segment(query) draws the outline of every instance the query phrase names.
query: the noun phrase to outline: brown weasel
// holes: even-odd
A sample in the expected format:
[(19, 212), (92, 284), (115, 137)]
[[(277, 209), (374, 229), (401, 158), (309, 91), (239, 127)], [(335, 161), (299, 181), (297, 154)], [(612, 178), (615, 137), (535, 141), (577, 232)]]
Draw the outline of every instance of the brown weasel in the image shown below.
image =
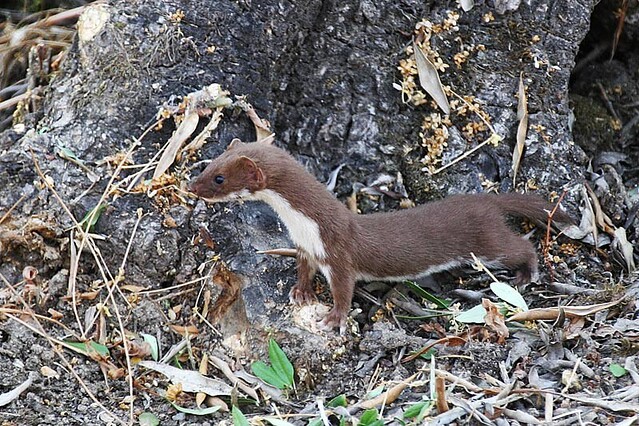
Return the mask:
[[(356, 280), (401, 280), (417, 278), (473, 263), (471, 251), (489, 268), (501, 268), (516, 271), (516, 283), (523, 283), (537, 277), (537, 258), (534, 246), (511, 230), (505, 216), (516, 216), (545, 221), (554, 206), (537, 196), (512, 193), (497, 195), (481, 194), (453, 196), (410, 209), (395, 212), (358, 215), (351, 212), (289, 154), (267, 142), (246, 143), (235, 139), (223, 154), (213, 160), (189, 187), (192, 192), (208, 201), (257, 200), (267, 202), (284, 222), (297, 249), (298, 280), (289, 293), (292, 302), (306, 303), (315, 299), (312, 282), (318, 268), (329, 283), (335, 306), (321, 323), (328, 328), (338, 327), (344, 331)], [(561, 222), (572, 222), (567, 214), (558, 210), (553, 218)]]

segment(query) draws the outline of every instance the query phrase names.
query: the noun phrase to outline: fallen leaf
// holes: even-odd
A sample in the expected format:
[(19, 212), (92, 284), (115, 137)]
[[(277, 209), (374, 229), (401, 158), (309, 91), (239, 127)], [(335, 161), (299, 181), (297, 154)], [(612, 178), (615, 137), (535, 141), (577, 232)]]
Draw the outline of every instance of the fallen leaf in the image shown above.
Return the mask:
[(485, 322), (484, 318), (486, 314), (486, 311), (482, 305), (477, 305), (472, 308), (468, 310), (461, 313), (455, 317), (455, 321), (463, 323), (476, 323), (481, 324)]
[(428, 59), (417, 43), (413, 42), (413, 49), (421, 87), (433, 98), (441, 110), (446, 114), (450, 114), (450, 106), (446, 95), (443, 88), (436, 68)]
[(485, 323), (487, 327), (494, 331), (498, 336), (498, 343), (504, 343), (506, 338), (509, 336), (509, 331), (505, 324), (505, 319), (503, 315), (499, 312), (499, 306), (495, 304), (488, 299), (484, 298), (482, 301), (482, 305), (487, 312), (484, 318)]
[(442, 338), (435, 341), (430, 344), (423, 347), (414, 353), (406, 357), (401, 360), (402, 363), (409, 362), (415, 359), (423, 354), (427, 352), (432, 348), (438, 345), (453, 346), (460, 346), (468, 342), (464, 339), (457, 336), (449, 336)]
[(357, 404), (358, 407), (365, 410), (373, 408), (377, 406), (390, 404), (396, 400), (404, 389), (414, 380), (417, 375), (415, 374), (374, 398), (361, 402)]
[(121, 285), (119, 288), (126, 291), (133, 293), (138, 293), (143, 291), (147, 289), (147, 287), (140, 286), (128, 284), (124, 284), (126, 285)]
[(520, 73), (518, 96), (517, 118), (519, 122), (516, 139), (516, 144), (513, 153), (512, 165), (513, 177), (513, 185), (515, 185), (517, 174), (524, 151), (528, 125), (528, 120), (527, 99), (525, 87), (523, 80), (523, 72), (521, 75)]
[(508, 321), (515, 321), (520, 322), (540, 320), (555, 320), (562, 314), (569, 318), (574, 317), (583, 317), (620, 304), (623, 299), (612, 301), (613, 302), (584, 306), (572, 306), (545, 308), (538, 308), (529, 310), (529, 311), (517, 313), (508, 318)]
[(170, 329), (179, 334), (185, 337), (188, 335), (193, 336), (198, 335), (199, 331), (197, 327), (193, 325), (188, 326), (170, 325)]
[(491, 283), (490, 287), (492, 292), (504, 301), (513, 306), (521, 309), (525, 311), (529, 309), (525, 301), (520, 293), (513, 287), (507, 284), (502, 282), (498, 281)]
[(269, 139), (275, 138), (273, 134), (270, 129), (270, 125), (267, 121), (260, 118), (257, 114), (255, 110), (251, 104), (247, 104), (245, 111), (253, 123), (255, 127), (256, 133), (256, 141), (259, 142), (270, 143)]
[(62, 318), (63, 318), (63, 314), (61, 312), (57, 311), (52, 308), (49, 308), (47, 311), (52, 319), (59, 320)]
[(436, 405), (439, 413), (447, 412), (450, 409), (447, 401), (447, 397), (445, 389), (445, 381), (444, 377), (437, 376), (435, 380)]
[(25, 391), (32, 383), (33, 379), (30, 373), (28, 378), (22, 383), (10, 391), (6, 392), (7, 393), (0, 394), (0, 406), (4, 406), (7, 405), (19, 397), (21, 393)]
[(613, 246), (617, 247), (621, 252), (624, 258), (628, 272), (633, 272), (636, 268), (634, 261), (633, 249), (633, 245), (627, 240), (626, 231), (624, 227), (619, 227), (614, 230), (614, 235)]
[(206, 377), (196, 371), (188, 370), (183, 370), (166, 364), (153, 361), (141, 361), (138, 365), (158, 372), (166, 376), (172, 383), (181, 385), (183, 391), (193, 393), (202, 392), (212, 396), (218, 396), (222, 395), (229, 396), (232, 391), (232, 387), (221, 381), (212, 378)]
[(614, 234), (613, 224), (609, 217), (604, 213), (598, 198), (595, 193), (588, 184), (584, 184), (588, 194), (592, 202), (593, 209), (595, 214), (596, 222), (600, 229), (609, 234), (612, 235)]
[(191, 151), (191, 152), (199, 150), (210, 136), (213, 130), (215, 130), (219, 124), (223, 116), (222, 111), (221, 113), (222, 108), (218, 108), (212, 115), (210, 120), (201, 132), (188, 144), (184, 147), (183, 151)]
[(42, 366), (40, 369), (40, 374), (45, 377), (50, 378), (58, 378), (61, 376), (55, 370), (47, 366)]
[(275, 248), (277, 249), (261, 250), (257, 251), (257, 254), (261, 254), (276, 255), (290, 257), (296, 257), (297, 255), (297, 250), (294, 248)]
[(174, 162), (178, 152), (184, 141), (190, 137), (197, 127), (199, 120), (199, 114), (195, 111), (191, 111), (185, 115), (182, 121), (174, 132), (167, 143), (166, 147), (156, 167), (153, 175), (153, 179), (156, 179), (164, 173)]

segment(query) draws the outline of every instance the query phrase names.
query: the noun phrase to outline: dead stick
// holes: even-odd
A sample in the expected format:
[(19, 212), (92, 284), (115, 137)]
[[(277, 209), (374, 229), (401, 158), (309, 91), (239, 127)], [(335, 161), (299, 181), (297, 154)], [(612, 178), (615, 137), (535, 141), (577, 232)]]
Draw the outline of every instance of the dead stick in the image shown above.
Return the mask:
[(554, 281), (554, 268), (548, 257), (550, 246), (550, 235), (551, 223), (556, 212), (561, 202), (565, 196), (568, 191), (564, 190), (554, 207), (552, 211), (548, 213), (546, 233), (543, 252), (544, 258), (544, 262), (549, 271), (550, 279), (551, 282)]

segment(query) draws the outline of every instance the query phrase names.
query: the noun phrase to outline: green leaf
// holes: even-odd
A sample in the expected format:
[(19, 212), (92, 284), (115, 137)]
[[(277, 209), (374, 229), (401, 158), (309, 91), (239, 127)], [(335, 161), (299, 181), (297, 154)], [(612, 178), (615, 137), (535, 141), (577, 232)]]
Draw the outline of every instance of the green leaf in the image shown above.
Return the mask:
[(346, 407), (348, 403), (345, 394), (342, 394), (337, 396), (331, 400), (325, 405), (328, 407), (334, 408), (339, 407)]
[(275, 371), (272, 367), (267, 365), (262, 361), (256, 361), (251, 365), (251, 369), (253, 374), (265, 382), (279, 389), (284, 389), (288, 387), (287, 383), (282, 380), (282, 379)]
[(384, 390), (384, 385), (379, 385), (379, 386), (373, 389), (366, 394), (363, 399), (366, 400), (374, 398), (380, 395)]
[(262, 419), (275, 426), (293, 426), (293, 424), (288, 422), (287, 421), (272, 417), (265, 417)]
[(83, 164), (82, 160), (80, 160), (72, 150), (63, 146), (59, 146), (57, 152), (56, 150), (57, 155), (64, 159), (72, 160), (81, 164)]
[(105, 358), (109, 357), (110, 355), (108, 348), (104, 345), (92, 341), (82, 342), (63, 340), (69, 346), (76, 349), (79, 352), (89, 356), (96, 353)]
[(501, 299), (513, 306), (517, 307), (525, 311), (529, 310), (527, 304), (521, 295), (516, 289), (509, 285), (505, 283), (501, 282), (493, 282), (490, 286), (491, 290)]
[(250, 426), (250, 425), (247, 419), (241, 411), (236, 406), (232, 406), (232, 413), (233, 425), (236, 426)]
[(101, 203), (100, 205), (96, 206), (88, 212), (80, 222), (83, 229), (87, 229), (91, 230), (95, 225), (99, 219), (101, 215), (108, 205), (107, 203)]
[(197, 415), (201, 416), (206, 415), (212, 414), (218, 411), (222, 407), (218, 406), (214, 406), (206, 408), (200, 409), (191, 409), (179, 406), (170, 400), (171, 404), (176, 410), (186, 414)]
[(310, 420), (307, 426), (322, 426), (324, 425), (323, 420), (319, 417), (315, 418), (312, 418), (314, 419)]
[(406, 419), (418, 418), (417, 421), (422, 421), (417, 416), (423, 416), (425, 410), (430, 410), (433, 406), (433, 401), (423, 401), (414, 404), (408, 407), (403, 414), (403, 418)]
[(152, 359), (155, 361), (157, 361), (159, 357), (159, 350), (158, 343), (156, 337), (149, 334), (141, 333), (142, 336), (144, 340), (150, 347)]
[(469, 310), (461, 313), (454, 319), (457, 321), (463, 323), (484, 323), (485, 321), (484, 319), (487, 313), (485, 309), (482, 305), (477, 305)]
[(360, 418), (359, 426), (374, 426), (383, 425), (383, 422), (378, 419), (379, 415), (377, 410), (373, 408), (365, 411)]
[(433, 295), (422, 288), (415, 283), (411, 281), (404, 281), (404, 284), (408, 287), (418, 296), (434, 304), (441, 309), (446, 309), (450, 307), (451, 301), (439, 298)]
[(437, 352), (435, 348), (430, 348), (424, 353), (420, 355), (420, 357), (427, 360), (431, 360), (432, 358), (436, 353)]
[(293, 366), (286, 355), (274, 339), (270, 338), (269, 341), (269, 357), (274, 370), (287, 385), (287, 387), (292, 387), (294, 380), (294, 370)]
[(627, 370), (622, 366), (618, 364), (610, 364), (609, 369), (613, 375), (614, 377), (618, 378), (623, 376), (627, 374)]
[(139, 423), (140, 426), (158, 426), (160, 423), (159, 419), (152, 413), (148, 412), (144, 412), (139, 415), (138, 419)]

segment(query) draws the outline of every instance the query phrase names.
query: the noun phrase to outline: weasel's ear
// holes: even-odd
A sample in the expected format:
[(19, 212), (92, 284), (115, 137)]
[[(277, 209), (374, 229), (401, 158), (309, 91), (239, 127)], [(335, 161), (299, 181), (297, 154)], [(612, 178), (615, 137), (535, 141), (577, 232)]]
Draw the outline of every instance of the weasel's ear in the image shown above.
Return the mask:
[(243, 143), (242, 142), (239, 138), (234, 138), (230, 143), (227, 148), (227, 150), (230, 150), (234, 148), (235, 147), (236, 147)]
[(271, 145), (274, 140), (275, 133), (272, 133), (267, 136), (260, 139), (258, 137), (257, 143), (264, 145)]
[(257, 189), (264, 189), (266, 186), (266, 177), (264, 173), (260, 167), (251, 159), (245, 156), (241, 156), (238, 160), (240, 167), (247, 172), (247, 174), (256, 185)]

